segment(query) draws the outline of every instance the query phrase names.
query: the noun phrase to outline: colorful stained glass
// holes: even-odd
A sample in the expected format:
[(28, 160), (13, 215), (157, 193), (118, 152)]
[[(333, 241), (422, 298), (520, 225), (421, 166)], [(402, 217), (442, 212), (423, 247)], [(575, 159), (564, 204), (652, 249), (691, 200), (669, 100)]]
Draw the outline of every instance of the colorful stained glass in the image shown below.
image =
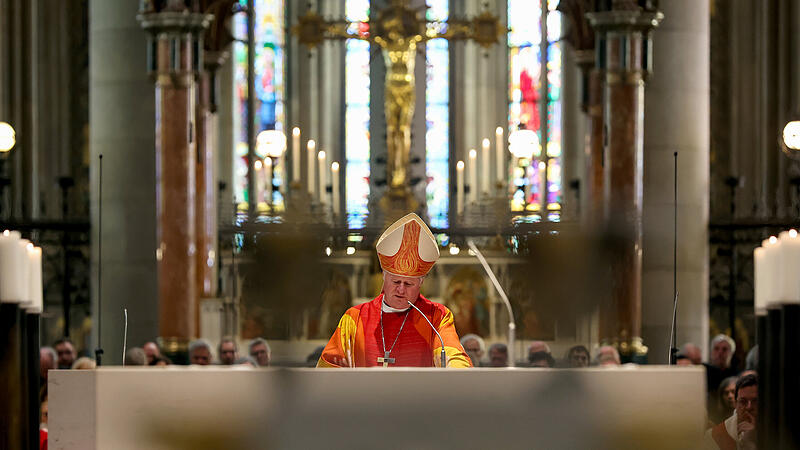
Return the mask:
[[(427, 77), (426, 92), (426, 171), (427, 179), (426, 196), (428, 213), (431, 226), (437, 228), (448, 228), (449, 190), (449, 43), (443, 39), (434, 39), (426, 43), (426, 73)], [(426, 18), (432, 21), (445, 21), (449, 14), (448, 0), (428, 0)]]
[[(285, 132), (284, 75), (284, 46), (285, 42), (284, 29), (284, 0), (255, 0), (255, 54), (254, 61), (255, 93), (255, 133), (265, 130), (277, 130)], [(234, 161), (233, 190), (235, 198), (242, 206), (246, 206), (252, 200), (248, 198), (247, 177), (249, 169), (247, 165), (248, 142), (247, 135), (247, 45), (237, 41), (234, 45), (234, 76), (235, 92), (234, 113)], [(257, 204), (266, 204), (267, 199), (263, 197), (269, 180), (263, 180), (258, 173), (255, 178), (256, 184)], [(235, 36), (242, 38), (247, 36), (246, 18), (241, 14), (235, 16), (234, 23)], [(276, 165), (273, 170), (274, 176), (273, 183), (277, 188), (284, 180), (284, 168)], [(277, 206), (282, 205), (283, 200), (279, 190), (274, 189), (272, 201)], [(240, 4), (246, 6), (246, 0), (240, 0)]]
[[(542, 21), (542, 0), (508, 0), (509, 90), (509, 133), (522, 129), (535, 130), (540, 137), (540, 148), (535, 149), (531, 160), (520, 160), (521, 172), (515, 169), (515, 177), (513, 181), (518, 188), (512, 197), (511, 210), (533, 212), (550, 220), (560, 220), (562, 193), (561, 161), (562, 147), (561, 95), (562, 61), (560, 38), (562, 32), (561, 15), (556, 10), (559, 0), (547, 0), (547, 13)], [(547, 43), (542, 42), (543, 22), (547, 23)], [(542, 111), (546, 111), (546, 127), (542, 122)], [(543, 67), (546, 72), (544, 85), (542, 74)], [(548, 48), (544, 53), (543, 43)], [(548, 210), (545, 217), (543, 209)]]
[[(349, 38), (346, 43), (345, 66), (345, 134), (346, 152), (345, 204), (348, 226), (352, 229), (359, 229), (365, 226), (368, 210), (370, 166), (370, 137), (369, 133), (370, 109), (370, 46), (368, 42)], [(370, 0), (346, 0), (345, 5), (347, 21), (362, 22), (369, 19)], [(354, 25), (360, 33), (369, 30), (366, 23)]]

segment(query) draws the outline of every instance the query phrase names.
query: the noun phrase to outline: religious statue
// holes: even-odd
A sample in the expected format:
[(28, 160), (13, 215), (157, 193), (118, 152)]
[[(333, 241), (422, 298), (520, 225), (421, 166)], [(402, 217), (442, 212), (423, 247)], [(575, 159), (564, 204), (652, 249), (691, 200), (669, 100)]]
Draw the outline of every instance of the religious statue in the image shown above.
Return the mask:
[(355, 39), (364, 40), (380, 47), (386, 66), (385, 91), (385, 111), (387, 127), (387, 178), (388, 190), (381, 202), (387, 221), (392, 221), (406, 212), (416, 210), (418, 205), (410, 190), (408, 173), (410, 164), (411, 130), (416, 95), (415, 84), (415, 60), (419, 45), (429, 40), (438, 38), (453, 39), (472, 39), (484, 46), (493, 45), (504, 32), (497, 17), (485, 12), (470, 21), (451, 19), (446, 22), (428, 22), (422, 18), (421, 10), (413, 9), (406, 4), (408, 0), (392, 0), (391, 5), (377, 13), (376, 18), (367, 22), (366, 32), (363, 27), (353, 27), (351, 23), (344, 21), (327, 22), (312, 11), (301, 17), (294, 29), (301, 43), (312, 46), (316, 45), (323, 39)]

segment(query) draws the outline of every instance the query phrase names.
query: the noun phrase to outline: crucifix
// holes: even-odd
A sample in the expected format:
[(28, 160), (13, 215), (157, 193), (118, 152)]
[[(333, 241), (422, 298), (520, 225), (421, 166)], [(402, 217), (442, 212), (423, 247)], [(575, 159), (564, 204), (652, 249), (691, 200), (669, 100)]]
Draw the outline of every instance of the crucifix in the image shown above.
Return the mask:
[(378, 357), (377, 360), (378, 363), (382, 363), (384, 368), (388, 367), (389, 364), (394, 364), (395, 362), (395, 358), (393, 358), (389, 357), (390, 352), (389, 351), (385, 351), (385, 353), (384, 357)]
[(391, 0), (391, 4), (378, 12), (368, 22), (327, 21), (310, 9), (306, 14), (300, 17), (292, 30), (301, 44), (314, 47), (326, 39), (362, 39), (380, 48), (386, 65), (385, 92), (384, 104), (387, 127), (387, 178), (388, 190), (380, 202), (387, 221), (393, 221), (401, 215), (417, 209), (418, 203), (411, 192), (408, 174), (410, 167), (411, 129), (416, 95), (414, 70), (416, 53), (419, 45), (433, 39), (441, 38), (452, 40), (470, 39), (485, 47), (491, 46), (506, 32), (498, 17), (486, 11), (470, 20), (452, 18), (445, 21), (428, 21), (423, 18), (423, 12), (427, 7), (411, 8), (406, 0)]

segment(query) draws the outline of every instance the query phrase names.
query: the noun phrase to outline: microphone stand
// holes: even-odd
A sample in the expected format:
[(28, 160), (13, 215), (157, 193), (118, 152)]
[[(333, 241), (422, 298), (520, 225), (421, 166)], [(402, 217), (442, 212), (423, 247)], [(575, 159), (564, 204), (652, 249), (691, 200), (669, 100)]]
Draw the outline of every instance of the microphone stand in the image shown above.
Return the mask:
[(514, 367), (516, 362), (514, 353), (515, 337), (515, 329), (516, 329), (513, 311), (512, 307), (508, 298), (502, 287), (482, 254), (477, 248), (472, 240), (468, 240), (467, 243), (470, 249), (474, 252), (480, 263), (489, 277), (504, 303), (507, 309), (509, 315), (508, 332), (508, 358), (510, 367)]
[(101, 291), (102, 283), (102, 211), (102, 161), (103, 155), (99, 154), (99, 161), (98, 204), (98, 263), (97, 267), (98, 279), (98, 295), (97, 299), (98, 317), (98, 345), (95, 351), (95, 359), (97, 368), (102, 366), (102, 357), (104, 352), (101, 345), (102, 339), (102, 295)]
[(671, 331), (669, 357), (668, 361), (670, 365), (677, 365), (677, 355), (678, 351), (677, 344), (677, 310), (678, 302), (677, 279), (677, 158), (678, 154), (674, 151), (674, 217), (673, 262), (673, 314), (671, 326)]
[(438, 337), (441, 343), (441, 368), (447, 368), (447, 362), (444, 343), (442, 337), (424, 313), (410, 301), (406, 301), (410, 306), (419, 312), (426, 321), (431, 327), (434, 332)]

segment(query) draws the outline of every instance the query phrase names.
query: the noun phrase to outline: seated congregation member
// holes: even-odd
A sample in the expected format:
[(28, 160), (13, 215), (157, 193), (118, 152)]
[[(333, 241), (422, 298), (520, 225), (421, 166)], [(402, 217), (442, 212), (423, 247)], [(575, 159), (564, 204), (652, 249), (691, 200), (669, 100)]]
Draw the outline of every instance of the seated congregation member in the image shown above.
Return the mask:
[(536, 367), (549, 368), (555, 366), (555, 360), (552, 356), (549, 345), (542, 341), (533, 341), (528, 348), (528, 359), (529, 367)]
[(468, 334), (463, 336), (460, 341), (462, 346), (472, 362), (473, 366), (477, 367), (481, 365), (481, 360), (485, 352), (485, 342), (481, 337), (475, 334)]
[(735, 408), (735, 387), (738, 377), (734, 376), (727, 378), (721, 382), (717, 392), (715, 402), (708, 405), (709, 409), (709, 418), (713, 424), (718, 424), (731, 416)]
[(689, 360), (693, 365), (698, 365), (702, 364), (702, 353), (699, 347), (693, 343), (689, 342), (683, 345), (683, 347), (681, 351)]
[(585, 346), (581, 345), (576, 345), (569, 349), (565, 358), (565, 367), (573, 368), (577, 368), (588, 367), (590, 363), (591, 359), (589, 351)]
[(267, 367), (270, 365), (271, 353), (271, 349), (265, 339), (259, 337), (252, 340), (249, 345), (248, 348), (249, 355), (257, 362), (258, 367)]
[(731, 362), (736, 349), (736, 345), (733, 339), (723, 334), (719, 334), (711, 340), (711, 348), (709, 362), (705, 364), (707, 376), (707, 391), (709, 394), (709, 403), (711, 403), (713, 394), (716, 392), (722, 380), (728, 377), (737, 375), (737, 369), (731, 366)]
[(70, 369), (72, 365), (77, 357), (77, 353), (75, 349), (74, 345), (70, 339), (65, 337), (55, 342), (53, 346), (57, 355), (57, 369)]
[(143, 366), (147, 365), (147, 359), (145, 351), (139, 347), (135, 347), (128, 350), (125, 355), (124, 360), (124, 366)]
[(88, 357), (79, 357), (72, 365), (71, 369), (76, 370), (92, 370), (96, 368), (96, 364), (94, 360)]
[(675, 356), (675, 364), (678, 366), (689, 366), (694, 365), (691, 360), (689, 356), (682, 352), (678, 352)]
[(740, 377), (736, 383), (734, 393), (736, 404), (733, 414), (723, 422), (715, 426), (706, 432), (704, 445), (706, 450), (745, 450), (756, 449), (756, 426), (758, 415), (758, 379), (756, 375), (752, 374)]
[(472, 367), (471, 361), (461, 346), (455, 329), (452, 312), (443, 305), (430, 301), (419, 293), (425, 277), (439, 257), (438, 245), (429, 228), (416, 214), (411, 213), (398, 220), (387, 229), (377, 241), (376, 248), (383, 273), (383, 286), (381, 294), (373, 300), (348, 309), (340, 320), (337, 328), (322, 353), (316, 367), (424, 367), (441, 366), (442, 345), (437, 334), (441, 335), (443, 341), (447, 367)]
[(489, 356), (489, 367), (508, 367), (508, 349), (506, 344), (500, 343), (496, 343), (491, 345), (488, 352)]
[(219, 365), (233, 365), (238, 357), (238, 347), (236, 343), (233, 339), (229, 338), (223, 338), (220, 342), (218, 349)]
[(159, 346), (154, 342), (150, 341), (145, 343), (142, 347), (145, 353), (147, 361), (147, 365), (154, 365), (153, 360), (161, 356)]
[(46, 346), (40, 348), (40, 386), (47, 386), (48, 374), (49, 370), (52, 370), (56, 368), (56, 364), (57, 358), (55, 350), (52, 347)]
[(616, 348), (612, 346), (600, 346), (597, 351), (594, 364), (597, 366), (606, 367), (617, 366), (621, 365), (621, 361), (620, 356)]
[(198, 339), (191, 342), (188, 347), (189, 359), (190, 364), (195, 365), (210, 365), (213, 359), (212, 351), (209, 342), (203, 339)]

